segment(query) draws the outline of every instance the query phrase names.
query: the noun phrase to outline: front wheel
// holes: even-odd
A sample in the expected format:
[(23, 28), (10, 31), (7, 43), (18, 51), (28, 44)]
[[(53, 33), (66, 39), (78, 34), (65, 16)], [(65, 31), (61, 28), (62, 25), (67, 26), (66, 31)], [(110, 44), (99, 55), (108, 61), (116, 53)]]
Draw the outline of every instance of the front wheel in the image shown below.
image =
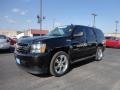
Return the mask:
[(96, 53), (95, 60), (100, 61), (103, 59), (103, 51), (101, 47), (98, 47)]
[(58, 52), (53, 56), (53, 57), (50, 64), (50, 74), (58, 77), (63, 75), (68, 71), (69, 67), (69, 55), (66, 53), (62, 51)]

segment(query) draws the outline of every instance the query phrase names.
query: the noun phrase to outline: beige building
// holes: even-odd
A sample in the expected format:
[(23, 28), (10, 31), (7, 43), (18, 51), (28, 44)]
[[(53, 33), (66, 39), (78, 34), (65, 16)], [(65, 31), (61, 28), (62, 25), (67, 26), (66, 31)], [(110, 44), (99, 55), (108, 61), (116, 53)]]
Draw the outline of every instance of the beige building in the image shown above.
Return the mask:
[(36, 29), (31, 29), (27, 30), (24, 32), (26, 36), (37, 36), (44, 35), (48, 33), (48, 30), (44, 30)]
[(0, 34), (2, 34), (10, 37), (15, 36), (17, 35), (17, 31), (16, 30), (8, 29), (0, 29)]
[(116, 33), (106, 33), (105, 36), (113, 36), (120, 37), (120, 33), (114, 34)]

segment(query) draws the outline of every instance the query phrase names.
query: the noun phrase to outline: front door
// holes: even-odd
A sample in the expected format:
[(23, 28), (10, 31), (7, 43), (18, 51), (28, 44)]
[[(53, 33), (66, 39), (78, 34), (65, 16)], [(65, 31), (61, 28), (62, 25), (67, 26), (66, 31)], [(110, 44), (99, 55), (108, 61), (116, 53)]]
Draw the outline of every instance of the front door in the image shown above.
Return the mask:
[(72, 48), (71, 51), (71, 56), (70, 54), (72, 61), (73, 61), (77, 60), (86, 56), (86, 50), (87, 52), (86, 47), (87, 43), (86, 42), (86, 36), (84, 28), (80, 26), (76, 26), (74, 29), (73, 35), (73, 39), (71, 40), (71, 44)]

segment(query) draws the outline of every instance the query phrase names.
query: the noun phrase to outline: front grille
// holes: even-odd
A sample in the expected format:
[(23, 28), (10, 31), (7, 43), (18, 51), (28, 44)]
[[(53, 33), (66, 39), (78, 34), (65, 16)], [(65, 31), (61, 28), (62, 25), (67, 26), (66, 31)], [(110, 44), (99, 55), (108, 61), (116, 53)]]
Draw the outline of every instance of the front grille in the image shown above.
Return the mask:
[(24, 54), (26, 54), (30, 52), (30, 45), (29, 44), (19, 43), (17, 45), (17, 50), (16, 48), (17, 52)]
[(29, 44), (22, 43), (18, 43), (19, 46), (28, 46)]

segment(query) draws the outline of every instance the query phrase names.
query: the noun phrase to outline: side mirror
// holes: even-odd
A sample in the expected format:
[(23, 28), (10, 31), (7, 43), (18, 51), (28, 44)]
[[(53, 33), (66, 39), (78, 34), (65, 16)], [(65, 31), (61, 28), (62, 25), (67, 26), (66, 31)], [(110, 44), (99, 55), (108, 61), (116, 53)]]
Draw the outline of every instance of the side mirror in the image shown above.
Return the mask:
[(80, 37), (84, 35), (84, 33), (82, 32), (80, 32), (76, 34), (73, 34), (73, 37)]

